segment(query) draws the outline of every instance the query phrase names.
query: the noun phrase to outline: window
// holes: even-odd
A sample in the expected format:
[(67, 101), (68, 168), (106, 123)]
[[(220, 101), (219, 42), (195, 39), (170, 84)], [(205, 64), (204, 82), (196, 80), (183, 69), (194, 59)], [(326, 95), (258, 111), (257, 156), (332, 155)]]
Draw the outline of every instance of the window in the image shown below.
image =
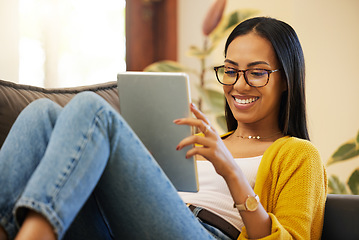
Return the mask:
[(19, 81), (21, 83), (47, 87), (67, 87), (93, 84), (115, 80), (118, 72), (126, 70), (125, 57), (126, 53), (125, 34), (125, 0), (107, 0), (99, 1), (77, 0), (56, 0), (52, 1), (44, 0), (19, 0), (20, 14), (20, 46)]
[(133, 0), (129, 1), (119, 0), (88, 1), (83, 0), (19, 0), (20, 30), (19, 45), (19, 83), (48, 87), (68, 87), (93, 84), (110, 81), (115, 81), (117, 72), (128, 70), (142, 70), (151, 63), (162, 60), (177, 60), (177, 0)]

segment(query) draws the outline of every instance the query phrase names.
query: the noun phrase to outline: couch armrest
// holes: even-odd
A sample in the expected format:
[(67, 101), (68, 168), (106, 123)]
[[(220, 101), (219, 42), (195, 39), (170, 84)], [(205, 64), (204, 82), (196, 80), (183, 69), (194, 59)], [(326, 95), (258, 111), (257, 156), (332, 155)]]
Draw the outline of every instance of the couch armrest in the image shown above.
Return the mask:
[(48, 98), (62, 106), (63, 106), (73, 97), (79, 92), (88, 91), (92, 91), (98, 94), (111, 104), (119, 112), (119, 101), (117, 87), (117, 81), (93, 85), (68, 88), (54, 88), (52, 89), (36, 87), (28, 85), (18, 84), (7, 81), (0, 80), (0, 147), (1, 147), (11, 127), (19, 114), (28, 104), (37, 99), (42, 98)]
[(342, 239), (349, 240), (353, 239), (358, 240), (359, 238), (359, 195), (346, 195), (328, 194), (325, 208), (324, 223), (322, 237), (322, 239)]

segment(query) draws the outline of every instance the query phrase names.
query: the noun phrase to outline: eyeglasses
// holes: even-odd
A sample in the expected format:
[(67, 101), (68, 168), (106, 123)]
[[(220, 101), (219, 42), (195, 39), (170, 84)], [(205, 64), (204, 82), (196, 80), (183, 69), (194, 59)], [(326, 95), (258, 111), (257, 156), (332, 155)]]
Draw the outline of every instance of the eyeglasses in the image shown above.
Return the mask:
[(229, 85), (233, 85), (238, 81), (240, 72), (244, 74), (244, 78), (247, 84), (252, 87), (263, 87), (267, 85), (269, 80), (270, 75), (271, 73), (279, 71), (281, 69), (272, 70), (260, 69), (256, 68), (244, 70), (239, 70), (229, 67), (223, 65), (221, 66), (214, 67), (217, 79), (221, 84), (231, 86)]

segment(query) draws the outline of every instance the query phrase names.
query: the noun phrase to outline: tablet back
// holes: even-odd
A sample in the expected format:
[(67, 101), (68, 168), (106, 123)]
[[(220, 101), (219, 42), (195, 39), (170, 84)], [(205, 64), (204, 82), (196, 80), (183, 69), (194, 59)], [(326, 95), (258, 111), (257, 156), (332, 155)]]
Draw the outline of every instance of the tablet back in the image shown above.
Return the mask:
[(185, 156), (190, 147), (185, 148), (180, 151), (176, 151), (176, 147), (182, 139), (192, 134), (192, 128), (188, 126), (179, 126), (173, 123), (173, 120), (190, 116), (190, 112), (189, 105), (190, 101), (189, 82), (188, 75), (183, 73), (160, 73), (138, 72), (126, 72), (118, 74), (118, 89), (120, 101), (120, 108), (121, 114), (144, 144), (159, 164), (167, 176), (178, 191), (187, 191), (194, 192), (198, 191), (198, 183), (196, 166), (194, 158), (186, 159)]

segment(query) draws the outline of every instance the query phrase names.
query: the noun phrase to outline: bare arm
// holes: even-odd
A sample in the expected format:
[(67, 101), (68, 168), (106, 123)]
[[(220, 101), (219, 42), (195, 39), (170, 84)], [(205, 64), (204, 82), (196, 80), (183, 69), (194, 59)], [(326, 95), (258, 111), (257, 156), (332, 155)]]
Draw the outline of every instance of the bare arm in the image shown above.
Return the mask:
[[(175, 123), (179, 125), (189, 125), (197, 127), (204, 133), (204, 137), (200, 136), (191, 136), (182, 140), (179, 144), (177, 148), (179, 150), (186, 146), (197, 144), (202, 145), (190, 149), (187, 153), (187, 157), (198, 155), (202, 156), (212, 163), (217, 173), (222, 176), (225, 180), (231, 193), (233, 199), (236, 204), (244, 203), (248, 196), (254, 196), (255, 194), (240, 168), (235, 162), (232, 155), (229, 151), (216, 131), (210, 127), (209, 122), (205, 116), (191, 104), (191, 110), (197, 118), (188, 118), (175, 120)], [(241, 211), (240, 213), (250, 238), (261, 238), (270, 235), (271, 231), (271, 221), (269, 216), (260, 203), (257, 210), (253, 212)]]

